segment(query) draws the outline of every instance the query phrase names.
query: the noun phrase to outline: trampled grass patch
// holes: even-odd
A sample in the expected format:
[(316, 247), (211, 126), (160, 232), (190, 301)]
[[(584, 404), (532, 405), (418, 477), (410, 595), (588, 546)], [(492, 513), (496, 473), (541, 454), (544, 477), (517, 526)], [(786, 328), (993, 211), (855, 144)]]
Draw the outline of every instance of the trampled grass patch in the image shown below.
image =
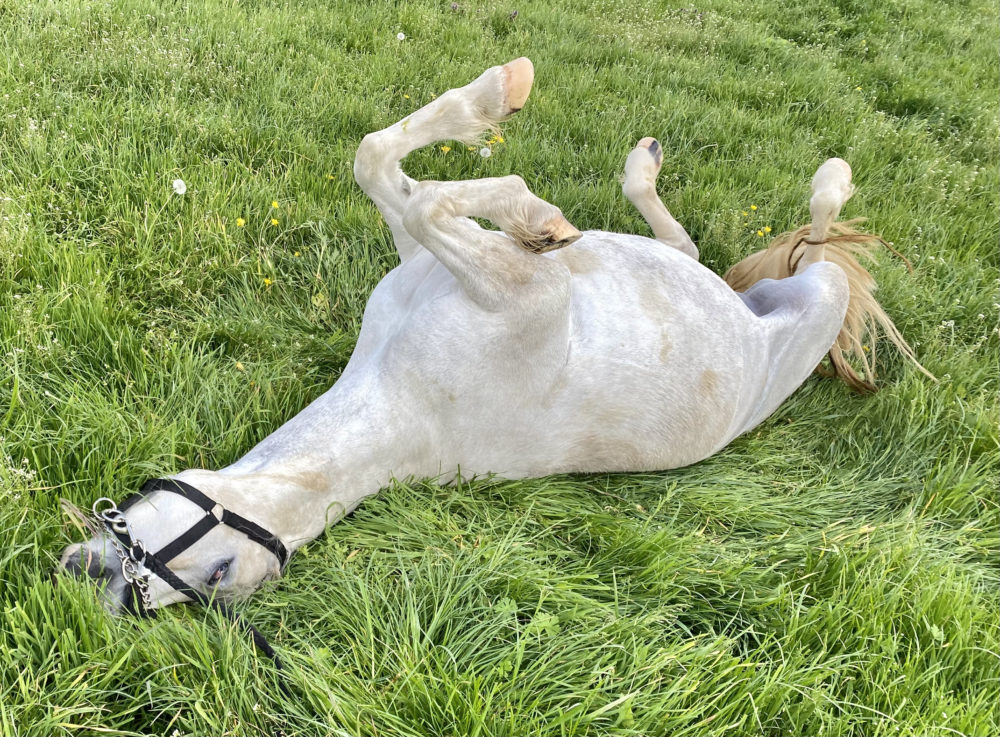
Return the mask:
[[(941, 734), (992, 735), (1000, 732), (998, 453), (998, 180), (996, 7), (976, 2), (895, 1), (642, 3), (605, 0), (574, 2), (243, 3), (59, 2), (28, 4), (0, 0), (0, 610), (0, 734)], [(294, 698), (281, 697), (274, 671), (241, 633), (215, 614), (180, 606), (151, 621), (110, 618), (84, 585), (50, 579), (59, 551), (81, 535), (60, 511), (60, 497), (87, 508), (97, 496), (122, 497), (150, 476), (231, 463), (331, 385), (350, 356), (368, 293), (396, 261), (388, 229), (351, 179), (359, 139), (491, 66), (522, 54), (537, 66), (534, 94), (486, 159), (460, 145), (417, 152), (407, 163), (414, 177), (448, 179), (518, 174), (580, 227), (647, 233), (619, 191), (623, 160), (639, 137), (655, 135), (666, 149), (660, 191), (717, 272), (763, 245), (757, 230), (780, 232), (805, 222), (809, 178), (823, 158), (840, 155), (853, 165), (858, 191), (844, 215), (862, 215), (914, 263), (913, 274), (888, 253), (876, 270), (882, 302), (940, 384), (886, 354), (881, 392), (862, 398), (835, 382), (813, 377), (769, 421), (709, 460), (674, 472), (509, 481), (476, 478), (448, 488), (426, 480), (401, 480), (296, 555), (285, 576), (243, 607), (286, 659)]]

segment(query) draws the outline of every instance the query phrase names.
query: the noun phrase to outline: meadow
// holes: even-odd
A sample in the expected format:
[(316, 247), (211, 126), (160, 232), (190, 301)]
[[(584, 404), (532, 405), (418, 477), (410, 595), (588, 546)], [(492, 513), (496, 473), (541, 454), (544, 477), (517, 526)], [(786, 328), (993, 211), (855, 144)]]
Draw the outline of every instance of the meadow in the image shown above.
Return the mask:
[[(998, 8), (981, 0), (698, 0), (697, 5), (649, 0), (344, 2), (0, 0), (0, 734), (462, 735), (995, 735), (1000, 733), (1000, 440), (998, 436)], [(267, 635), (285, 661), (292, 697), (281, 695), (275, 670), (229, 622), (201, 608), (177, 606), (149, 621), (105, 615), (90, 587), (51, 576), (63, 546), (84, 536), (61, 509), (61, 498), (87, 509), (99, 495), (121, 499), (150, 477), (231, 463), (333, 384), (351, 354), (368, 293), (397, 262), (388, 229), (351, 177), (358, 141), (489, 67), (524, 54), (536, 63), (535, 92), (484, 157), (455, 142), (414, 153), (406, 164), (416, 178), (454, 179), (517, 173), (580, 228), (649, 233), (619, 191), (623, 160), (639, 137), (656, 135), (666, 150), (659, 190), (717, 272), (808, 219), (808, 178), (827, 156), (850, 161), (858, 189), (843, 215), (863, 217), (913, 263), (913, 271), (886, 251), (874, 269), (883, 303), (937, 384), (887, 350), (880, 351), (881, 391), (858, 396), (836, 381), (814, 376), (768, 421), (704, 463), (663, 473), (565, 476), (515, 482), (483, 477), (447, 487), (425, 479), (401, 479), (295, 555), (284, 575), (238, 608)]]

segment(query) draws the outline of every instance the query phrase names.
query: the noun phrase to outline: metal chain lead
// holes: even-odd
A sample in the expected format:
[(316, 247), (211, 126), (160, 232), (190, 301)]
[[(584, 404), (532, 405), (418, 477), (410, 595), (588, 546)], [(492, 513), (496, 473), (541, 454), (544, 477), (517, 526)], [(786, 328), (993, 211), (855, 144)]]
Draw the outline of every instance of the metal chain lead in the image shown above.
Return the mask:
[[(152, 609), (152, 603), (148, 585), (148, 576), (142, 574), (140, 570), (140, 563), (135, 560), (131, 551), (127, 549), (116, 536), (108, 536), (113, 548), (120, 561), (122, 574), (127, 584), (133, 586), (138, 590), (145, 608)], [(114, 501), (105, 497), (96, 500), (93, 505), (92, 510), (98, 524), (102, 526), (109, 526), (116, 532), (127, 534), (134, 544), (145, 556), (146, 550), (142, 542), (135, 538), (124, 514), (117, 507)], [(103, 510), (98, 508), (103, 502), (107, 505)]]

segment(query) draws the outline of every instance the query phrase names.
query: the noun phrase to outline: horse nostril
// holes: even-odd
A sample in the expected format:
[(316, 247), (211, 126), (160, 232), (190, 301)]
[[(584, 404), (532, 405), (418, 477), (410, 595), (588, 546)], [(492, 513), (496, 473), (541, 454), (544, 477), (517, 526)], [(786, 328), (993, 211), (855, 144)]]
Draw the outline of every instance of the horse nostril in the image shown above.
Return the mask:
[(97, 580), (107, 580), (111, 578), (111, 573), (104, 567), (102, 557), (83, 545), (76, 550), (69, 550), (64, 559), (64, 567), (73, 577), (81, 578), (85, 576)]
[(71, 556), (63, 564), (66, 571), (77, 578), (81, 577), (82, 569), (78, 556)]
[(94, 579), (102, 580), (110, 578), (110, 572), (106, 570), (101, 560), (96, 556), (91, 553), (87, 568), (87, 572), (90, 577)]

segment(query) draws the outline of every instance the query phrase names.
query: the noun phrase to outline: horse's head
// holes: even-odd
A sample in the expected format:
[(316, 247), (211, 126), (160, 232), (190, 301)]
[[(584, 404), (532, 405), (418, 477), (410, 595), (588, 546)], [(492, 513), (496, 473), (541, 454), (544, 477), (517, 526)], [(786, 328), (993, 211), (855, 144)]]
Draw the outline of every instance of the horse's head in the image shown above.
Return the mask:
[(258, 524), (225, 507), (192, 485), (174, 480), (159, 479), (146, 485), (142, 493), (129, 498), (118, 507), (106, 499), (94, 506), (98, 533), (85, 543), (67, 546), (61, 559), (61, 566), (76, 576), (86, 576), (97, 581), (105, 603), (112, 612), (160, 607), (187, 600), (225, 600), (247, 596), (267, 580), (277, 577), (288, 556), (282, 542)]

